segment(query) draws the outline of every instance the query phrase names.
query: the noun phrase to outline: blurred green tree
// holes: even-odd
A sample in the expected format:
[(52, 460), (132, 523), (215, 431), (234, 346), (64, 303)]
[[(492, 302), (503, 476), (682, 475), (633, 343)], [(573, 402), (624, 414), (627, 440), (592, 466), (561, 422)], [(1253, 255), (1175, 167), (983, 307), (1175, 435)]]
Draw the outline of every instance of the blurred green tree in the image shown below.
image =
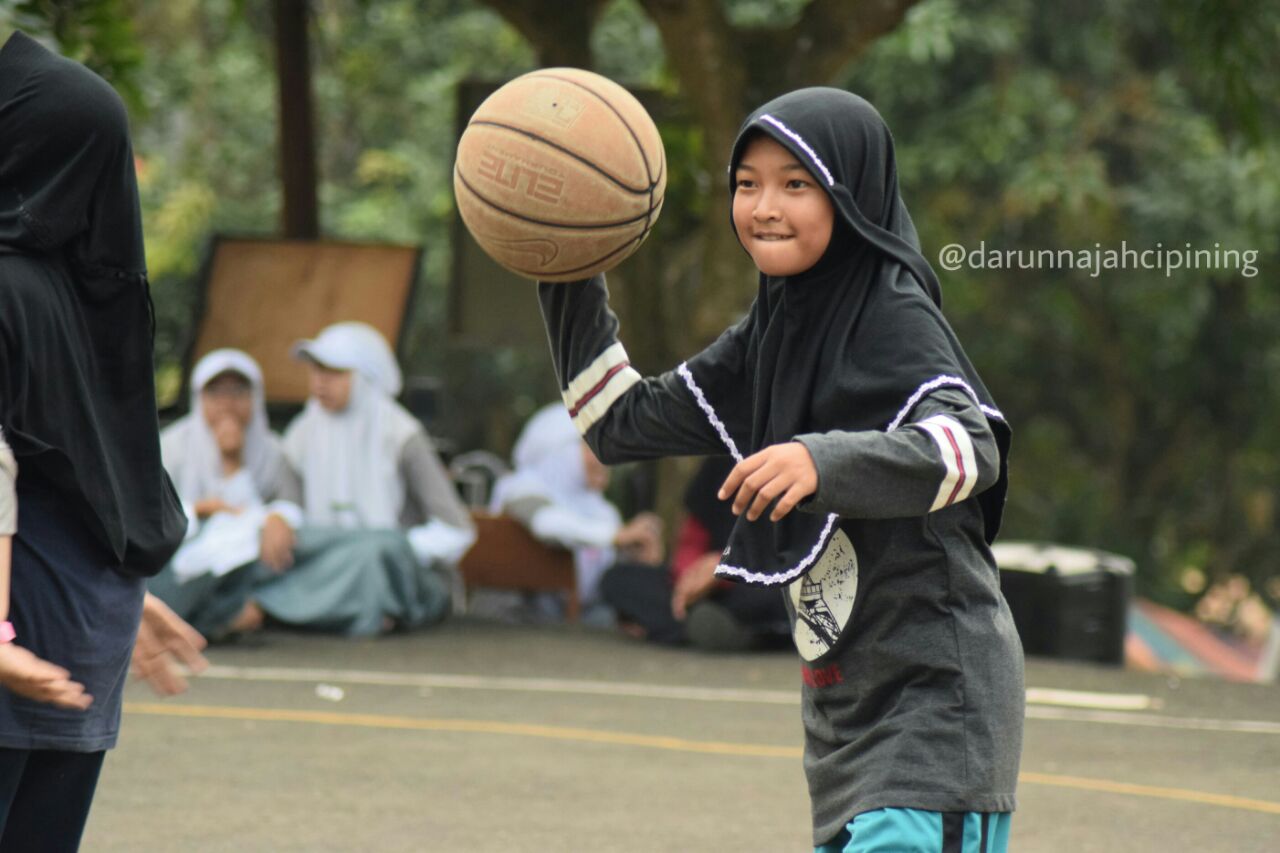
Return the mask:
[[(1187, 565), (1218, 575), (1241, 570), (1258, 582), (1280, 574), (1275, 500), (1280, 473), (1275, 424), (1280, 410), (1274, 377), (1280, 364), (1280, 291), (1275, 284), (1280, 216), (1279, 76), (1274, 50), (1263, 56), (1257, 45), (1280, 37), (1278, 4), (1161, 4), (1164, 15), (1149, 15), (1150, 3), (1094, 1), (1064, 7), (1018, 0), (987, 3), (935, 0), (914, 9), (903, 28), (881, 42), (841, 82), (876, 102), (896, 132), (902, 184), (927, 249), (952, 243), (1005, 250), (1181, 249), (1254, 251), (1251, 266), (1174, 270), (1000, 269), (941, 271), (949, 316), (1016, 427), (1007, 534), (1108, 547), (1139, 559), (1141, 589), (1173, 604), (1187, 603), (1177, 579)], [(1234, 71), (1236, 48), (1260, 61), (1246, 80)]]

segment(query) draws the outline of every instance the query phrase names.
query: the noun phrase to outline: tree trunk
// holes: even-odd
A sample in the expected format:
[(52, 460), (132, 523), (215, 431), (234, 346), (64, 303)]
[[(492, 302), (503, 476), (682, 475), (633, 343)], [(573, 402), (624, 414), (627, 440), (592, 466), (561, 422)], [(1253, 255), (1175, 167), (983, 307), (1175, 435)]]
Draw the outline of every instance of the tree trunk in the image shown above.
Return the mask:
[(279, 170), (283, 193), (281, 224), (283, 236), (293, 239), (315, 239), (319, 237), (316, 158), (308, 28), (308, 0), (273, 0), (274, 33), (279, 102)]
[[(581, 0), (551, 4), (538, 0), (481, 0), (498, 13), (521, 33), (530, 43), (537, 54), (539, 64), (544, 67), (573, 67), (590, 69), (593, 64), (590, 43), (590, 37), (596, 21), (605, 4), (605, 0)], [(548, 6), (554, 6), (554, 11), (549, 11)]]

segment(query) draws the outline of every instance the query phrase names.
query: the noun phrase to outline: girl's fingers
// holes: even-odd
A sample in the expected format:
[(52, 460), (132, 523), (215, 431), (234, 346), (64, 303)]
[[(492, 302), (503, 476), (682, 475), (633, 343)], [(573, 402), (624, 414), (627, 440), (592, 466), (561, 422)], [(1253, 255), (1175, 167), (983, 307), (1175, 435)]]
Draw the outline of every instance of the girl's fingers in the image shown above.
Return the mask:
[(766, 463), (758, 468), (743, 480), (739, 488), (732, 508), (735, 515), (741, 515), (751, 504), (759, 490), (768, 484), (776, 476), (776, 472), (772, 466)]
[(92, 696), (86, 693), (82, 684), (65, 679), (60, 679), (46, 683), (41, 691), (43, 700), (67, 708), (81, 710), (87, 709), (92, 702)]
[(774, 522), (779, 521), (793, 510), (800, 500), (806, 496), (806, 490), (797, 482), (790, 487), (778, 502), (769, 519)]
[(760, 487), (750, 505), (747, 515), (748, 520), (755, 521), (760, 517), (771, 502), (780, 494), (784, 492), (788, 485), (784, 480), (782, 474), (774, 477)]
[(771, 521), (777, 521), (790, 512), (800, 500), (813, 491), (812, 487), (800, 486), (807, 472), (798, 469), (793, 459), (790, 463), (783, 445), (775, 445), (745, 459), (733, 468), (720, 490), (719, 497), (723, 500), (733, 497), (732, 510), (736, 516), (746, 511), (749, 520), (756, 521), (772, 501), (784, 496), (770, 516)]
[(725, 500), (736, 493), (748, 477), (762, 467), (768, 460), (763, 451), (744, 459), (734, 467), (724, 482), (718, 494), (720, 500)]
[(63, 668), (54, 664), (39, 660), (38, 662), (37, 677), (48, 682), (65, 682), (70, 680), (70, 672)]

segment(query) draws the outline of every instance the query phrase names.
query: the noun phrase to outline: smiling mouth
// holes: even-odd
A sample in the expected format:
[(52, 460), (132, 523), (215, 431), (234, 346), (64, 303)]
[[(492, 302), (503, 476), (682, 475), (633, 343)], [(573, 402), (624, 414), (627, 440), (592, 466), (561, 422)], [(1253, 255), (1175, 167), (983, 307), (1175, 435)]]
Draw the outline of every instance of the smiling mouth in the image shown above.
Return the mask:
[(767, 233), (754, 234), (754, 237), (757, 240), (770, 242), (787, 240), (792, 239), (791, 235), (787, 235)]

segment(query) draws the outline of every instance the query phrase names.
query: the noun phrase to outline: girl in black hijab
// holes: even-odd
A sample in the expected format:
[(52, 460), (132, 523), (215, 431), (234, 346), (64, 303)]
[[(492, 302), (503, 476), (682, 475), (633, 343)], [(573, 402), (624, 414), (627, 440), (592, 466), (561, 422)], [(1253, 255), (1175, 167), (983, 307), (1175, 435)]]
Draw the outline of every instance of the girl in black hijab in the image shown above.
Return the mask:
[(52, 54), (19, 31), (0, 48), (0, 428), (16, 464), (0, 466), (0, 489), (11, 497), (16, 467), (17, 532), (0, 550), (5, 597), (0, 626), (0, 785), (0, 850), (76, 849), (105, 751), (117, 741), (123, 686), (138, 636), (137, 667), (165, 689), (180, 687), (164, 661), (169, 649), (198, 664), (198, 640), (159, 603), (145, 598), (144, 578), (163, 567), (184, 536), (186, 519), (160, 462), (152, 366), (152, 320), (132, 153), (124, 107), (110, 86), (80, 65)]
[(1005, 494), (1009, 429), (940, 311), (941, 291), (898, 190), (891, 134), (871, 104), (847, 92), (817, 87), (793, 92), (767, 104), (747, 118), (732, 152), (729, 171), (735, 232), (759, 269), (758, 295), (747, 316), (704, 351), (667, 374), (643, 380), (628, 364), (602, 277), (569, 285), (540, 284), (540, 297), (565, 401), (594, 451), (607, 463), (667, 455), (729, 453), (738, 462), (719, 490), (738, 516), (715, 574), (741, 583), (777, 587), (785, 600), (802, 666), (802, 712), (815, 844), (822, 850), (862, 851), (871, 838), (897, 850), (1004, 849), (1014, 802), (1023, 717), (1022, 653), (989, 547), (999, 529)]

